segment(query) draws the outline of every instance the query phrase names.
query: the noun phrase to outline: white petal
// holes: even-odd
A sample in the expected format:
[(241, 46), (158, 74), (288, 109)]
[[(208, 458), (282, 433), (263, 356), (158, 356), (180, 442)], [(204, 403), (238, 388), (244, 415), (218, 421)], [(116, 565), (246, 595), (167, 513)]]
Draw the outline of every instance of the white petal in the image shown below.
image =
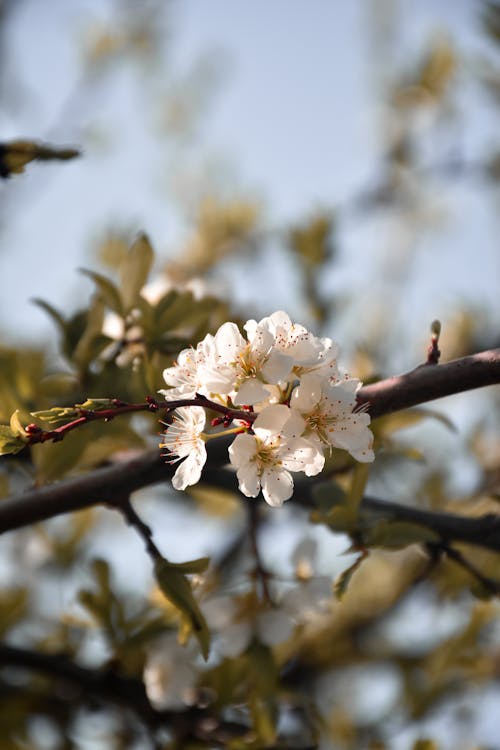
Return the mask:
[(276, 328), (281, 327), (287, 330), (293, 325), (289, 316), (286, 312), (282, 311), (276, 311), (268, 318)]
[(185, 490), (186, 487), (197, 483), (201, 476), (202, 469), (206, 461), (207, 456), (204, 442), (200, 440), (200, 445), (198, 450), (193, 450), (182, 463), (180, 463), (172, 480), (172, 484), (176, 490)]
[(215, 335), (215, 344), (217, 353), (223, 362), (231, 362), (235, 360), (239, 353), (247, 344), (235, 323), (227, 322), (220, 327)]
[(196, 431), (200, 434), (202, 433), (205, 427), (206, 421), (206, 413), (204, 408), (199, 406), (192, 406), (188, 407), (184, 407), (189, 413), (192, 424)]
[(303, 438), (295, 438), (287, 441), (279, 451), (279, 455), (285, 468), (291, 471), (303, 471), (309, 476), (314, 476), (322, 470), (324, 465), (324, 455), (317, 442), (313, 442)]
[(213, 367), (208, 367), (203, 370), (203, 381), (205, 389), (209, 392), (221, 394), (227, 394), (234, 390), (237, 378), (236, 370), (228, 365), (221, 364)]
[(299, 437), (304, 431), (306, 427), (306, 423), (304, 419), (298, 411), (294, 409), (289, 409), (290, 414), (282, 429), (282, 434), (284, 437), (291, 438)]
[(261, 358), (266, 355), (267, 355), (274, 342), (274, 337), (272, 333), (264, 327), (260, 325), (258, 325), (253, 332), (251, 343), (251, 350), (254, 357)]
[(265, 400), (268, 396), (268, 392), (262, 383), (255, 378), (247, 378), (237, 390), (234, 400), (235, 405), (240, 405), (247, 404), (251, 405)]
[(291, 415), (291, 410), (285, 404), (272, 404), (261, 411), (258, 416), (253, 425), (254, 432), (262, 439), (266, 439), (271, 435), (278, 435)]
[(353, 458), (360, 462), (374, 462), (375, 456), (373, 449), (369, 448), (364, 449), (355, 450), (350, 450), (349, 452)]
[(371, 446), (373, 442), (373, 436), (368, 425), (370, 419), (368, 414), (352, 414), (352, 413), (342, 418), (339, 418), (327, 434), (328, 440), (332, 445), (348, 450), (356, 450)]
[(259, 324), (253, 319), (249, 319), (243, 327), (247, 334), (248, 341), (251, 343), (255, 335), (256, 330)]
[(322, 378), (313, 374), (304, 374), (301, 379), (298, 387), (293, 391), (291, 401), (291, 406), (306, 414), (312, 410), (320, 400), (322, 393)]
[(257, 619), (257, 629), (260, 641), (266, 645), (271, 646), (277, 645), (287, 640), (292, 634), (294, 627), (293, 623), (288, 615), (281, 610), (271, 610), (260, 614)]
[(286, 380), (290, 373), (293, 365), (293, 361), (292, 357), (288, 356), (277, 350), (273, 349), (269, 355), (267, 360), (262, 368), (262, 374), (269, 383), (274, 384)]
[(221, 641), (218, 647), (221, 654), (230, 658), (234, 658), (240, 655), (247, 647), (252, 636), (252, 629), (249, 622), (240, 622), (229, 625), (220, 632)]
[(310, 537), (304, 537), (297, 545), (292, 553), (291, 560), (295, 568), (302, 562), (305, 560), (312, 564), (316, 559), (318, 545), (316, 540)]
[(233, 466), (237, 468), (250, 462), (252, 458), (254, 458), (257, 452), (257, 443), (255, 437), (246, 433), (244, 434), (238, 435), (230, 446), (228, 450), (230, 461)]
[(278, 507), (282, 505), (284, 501), (288, 500), (293, 493), (293, 489), (294, 485), (293, 480), (289, 472), (285, 470), (272, 467), (272, 468), (265, 468), (261, 478), (262, 490), (265, 499), (268, 504), (274, 507)]
[(239, 468), (237, 472), (237, 476), (240, 490), (245, 496), (254, 498), (258, 496), (260, 489), (260, 480), (256, 465), (252, 463), (249, 463)]

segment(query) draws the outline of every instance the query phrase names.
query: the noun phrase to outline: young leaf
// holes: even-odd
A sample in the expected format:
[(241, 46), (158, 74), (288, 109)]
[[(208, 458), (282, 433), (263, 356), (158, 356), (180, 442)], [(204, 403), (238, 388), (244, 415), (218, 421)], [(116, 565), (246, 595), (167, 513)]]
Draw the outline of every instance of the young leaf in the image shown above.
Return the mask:
[(122, 317), (123, 313), (123, 307), (121, 298), (117, 288), (106, 276), (85, 268), (80, 268), (80, 272), (93, 280), (104, 303), (113, 311)]
[[(161, 557), (155, 564), (155, 577), (162, 592), (180, 611), (188, 621), (194, 634), (199, 642), (204, 659), (208, 658), (210, 643), (210, 635), (207, 624), (200, 609), (193, 595), (190, 583), (182, 571)], [(192, 561), (193, 564), (201, 561)]]
[(22, 438), (26, 438), (26, 432), (20, 421), (19, 416), (19, 410), (16, 410), (12, 415), (10, 421), (10, 427), (14, 435)]
[(341, 600), (347, 590), (349, 584), (354, 574), (369, 554), (366, 552), (362, 552), (352, 565), (351, 565), (338, 576), (334, 585), (334, 592), (337, 599)]
[(9, 426), (5, 425), (0, 425), (0, 455), (16, 454), (22, 450), (26, 445), (26, 439), (24, 439), (18, 434), (14, 434)]
[(424, 543), (436, 543), (440, 541), (439, 535), (431, 529), (422, 525), (405, 521), (389, 521), (384, 519), (377, 522), (374, 526), (363, 531), (363, 540), (366, 545), (371, 547), (373, 546), (382, 547), (390, 549), (401, 549), (415, 543), (419, 544)]
[(121, 284), (121, 294), (125, 311), (128, 311), (135, 306), (137, 298), (142, 288), (146, 283), (154, 258), (154, 252), (147, 236), (142, 232), (130, 248), (120, 268)]

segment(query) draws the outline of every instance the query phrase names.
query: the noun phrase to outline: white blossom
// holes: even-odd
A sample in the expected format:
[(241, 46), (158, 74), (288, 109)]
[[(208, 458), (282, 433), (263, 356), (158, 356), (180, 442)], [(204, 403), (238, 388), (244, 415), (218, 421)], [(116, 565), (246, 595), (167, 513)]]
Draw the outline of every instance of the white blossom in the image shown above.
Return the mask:
[(245, 326), (249, 338), (254, 335), (254, 331), (260, 329), (269, 331), (274, 339), (274, 348), (293, 358), (293, 374), (299, 377), (304, 373), (315, 372), (329, 378), (337, 379), (339, 375), (336, 362), (338, 354), (338, 346), (329, 338), (320, 338), (315, 336), (302, 325), (293, 323), (286, 312), (278, 311), (258, 322), (250, 319)]
[(176, 709), (185, 708), (186, 704), (190, 704), (193, 689), (198, 678), (198, 674), (193, 661), (193, 654), (190, 648), (180, 645), (174, 635), (163, 637), (148, 653), (143, 674), (144, 685), (150, 702), (156, 710)]
[(182, 350), (173, 366), (165, 369), (163, 375), (165, 381), (170, 388), (159, 391), (167, 401), (188, 398), (194, 398), (197, 392), (208, 396), (206, 385), (206, 372), (212, 365), (214, 357), (214, 337), (208, 333), (203, 340), (197, 344), (196, 350), (192, 347)]
[[(340, 375), (336, 362), (338, 347), (331, 339), (316, 337), (302, 325), (294, 323), (284, 311), (278, 311), (259, 321), (248, 320), (244, 326), (245, 337), (234, 322), (224, 323), (213, 336), (209, 334), (195, 346), (181, 351), (174, 365), (165, 369), (163, 375), (168, 388), (161, 391), (167, 401), (197, 398), (197, 394), (214, 403), (223, 414), (212, 423), (219, 431), (213, 435), (205, 435), (204, 401), (197, 400), (200, 406), (178, 409), (173, 424), (167, 430), (163, 444), (180, 464), (174, 476), (174, 486), (181, 489), (198, 481), (206, 458), (205, 441), (213, 437), (238, 433), (229, 449), (229, 459), (236, 471), (241, 492), (248, 497), (257, 497), (261, 490), (268, 505), (279, 506), (292, 496), (294, 485), (292, 472), (302, 472), (309, 476), (316, 476), (324, 467), (326, 451), (338, 448), (346, 450), (360, 462), (374, 461), (373, 437), (369, 428), (370, 416), (357, 406), (356, 395), (361, 385), (359, 380)], [(245, 407), (235, 412), (233, 407)]]
[(292, 495), (294, 484), (290, 471), (303, 471), (311, 475), (319, 473), (323, 467), (324, 457), (318, 446), (303, 438), (299, 437), (305, 425), (301, 417), (283, 404), (276, 404), (267, 407), (260, 413), (253, 425), (253, 436), (247, 433), (238, 435), (229, 449), (229, 456), (232, 465), (236, 467), (240, 491), (248, 497), (256, 497), (261, 489), (266, 502), (272, 506), (279, 506)]
[(207, 456), (205, 442), (203, 435), (206, 419), (205, 409), (197, 406), (192, 407), (183, 407), (176, 409), (173, 413), (173, 421), (168, 426), (160, 446), (167, 449), (175, 458), (169, 459), (173, 464), (181, 460), (172, 480), (173, 487), (183, 491), (187, 486), (195, 484), (199, 481), (202, 469), (206, 461)]
[(216, 632), (218, 636), (218, 642), (217, 647), (220, 654), (226, 657), (235, 658), (246, 650), (253, 638), (257, 637), (260, 642), (268, 646), (275, 646), (287, 640), (292, 634), (294, 627), (294, 622), (291, 616), (281, 608), (277, 607), (256, 610), (252, 607), (245, 606), (244, 598), (239, 602), (244, 606), (238, 606), (238, 597), (218, 596), (203, 603), (202, 608), (211, 632)]
[(232, 394), (233, 401), (236, 405), (251, 404), (263, 401), (269, 394), (264, 384), (275, 384), (285, 381), (291, 370), (293, 362), (291, 357), (277, 350), (274, 346), (274, 338), (270, 331), (257, 326), (248, 341), (242, 336), (236, 324), (229, 322), (222, 325), (215, 335), (216, 356), (213, 369), (206, 373), (206, 385), (210, 391), (222, 394)]
[(346, 450), (359, 462), (370, 462), (374, 460), (373, 443), (373, 436), (369, 428), (370, 418), (367, 413), (356, 411), (356, 393), (361, 385), (360, 381), (356, 379), (341, 380), (334, 383), (321, 378), (316, 374), (306, 374), (294, 390), (290, 402), (292, 409), (300, 412), (306, 423), (305, 436), (319, 440), (322, 444)]

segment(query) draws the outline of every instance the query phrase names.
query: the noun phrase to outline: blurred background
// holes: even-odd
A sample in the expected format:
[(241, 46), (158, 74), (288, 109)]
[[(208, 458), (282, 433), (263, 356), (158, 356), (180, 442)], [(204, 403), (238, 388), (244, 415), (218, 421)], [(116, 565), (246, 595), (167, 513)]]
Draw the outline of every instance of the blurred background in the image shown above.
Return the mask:
[[(0, 4), (0, 140), (38, 140), (81, 149), (82, 156), (71, 161), (34, 164), (0, 183), (0, 329), (5, 382), (26, 365), (12, 365), (12, 351), (43, 351), (49, 373), (75, 374), (57, 347), (52, 316), (31, 300), (42, 298), (69, 317), (88, 305), (96, 282), (76, 269), (83, 267), (114, 277), (137, 233), (146, 232), (156, 253), (147, 298), (153, 301), (171, 285), (227, 301), (211, 319), (196, 325), (211, 329), (229, 316), (238, 321), (285, 309), (293, 319), (340, 342), (342, 366), (365, 381), (413, 368), (424, 360), (432, 319), (442, 321), (441, 349), (445, 360), (499, 345), (500, 294), (499, 207), (500, 5), (476, 0), (367, 0), (335, 1), (133, 0), (4, 0)], [(317, 709), (324, 722), (322, 748), (409, 747), (420, 737), (434, 736), (443, 748), (498, 747), (498, 668), (488, 671), (477, 653), (470, 665), (455, 664), (450, 653), (462, 647), (479, 649), (481, 627), (488, 625), (488, 659), (498, 660), (498, 609), (471, 599), (466, 578), (447, 571), (434, 586), (419, 588), (397, 608), (395, 595), (362, 611), (377, 612), (367, 648), (325, 656), (333, 671), (316, 679)], [(380, 427), (381, 458), (370, 479), (369, 490), (381, 497), (437, 509), (474, 500), (474, 512), (485, 511), (499, 459), (498, 398), (491, 390), (440, 401), (438, 410), (452, 420), (456, 433), (437, 420), (416, 424)], [(38, 600), (32, 609), (71, 611), (89, 559), (104, 554), (131, 588), (150, 584), (148, 566), (123, 560), (123, 544), (142, 546), (108, 521), (86, 519), (58, 546), (61, 518), (21, 550), (13, 537), (2, 540), (2, 581), (8, 587), (21, 569), (25, 587), (32, 587), (39, 565), (58, 564), (46, 580), (50, 606)], [(176, 560), (217, 551), (228, 536), (237, 540), (243, 513), (202, 491), (188, 507), (170, 490), (167, 528), (164, 490), (143, 492), (159, 540)], [(337, 554), (349, 547), (347, 538), (321, 527), (307, 530), (304, 516), (286, 508), (278, 518), (269, 516), (261, 531), (268, 564), (291, 576), (304, 537), (316, 543), (318, 572), (331, 577), (353, 561)], [(125, 396), (105, 391), (111, 382), (124, 386), (137, 355), (119, 322), (108, 315), (103, 331), (110, 341), (122, 339), (108, 382), (94, 362), (71, 394)], [(155, 425), (144, 431), (134, 422), (127, 446), (105, 443), (91, 456), (83, 451), (66, 464), (34, 455), (40, 482), (98, 465), (107, 450), (156, 445)], [(17, 405), (26, 411), (59, 403), (47, 383), (38, 393), (34, 370), (30, 386), (18, 385), (14, 395), (3, 386), (2, 423)], [(112, 724), (82, 725), (79, 717), (70, 747), (119, 747)], [(405, 592), (409, 581), (392, 579), (386, 558), (377, 558), (355, 597), (365, 597), (379, 574), (394, 591)], [(10, 468), (0, 487), (7, 494), (26, 483), (26, 466)], [(427, 694), (410, 671), (424, 653), (430, 678)], [(329, 638), (345, 636), (353, 622), (337, 611)], [(318, 629), (299, 646), (319, 662)], [(41, 747), (59, 747), (55, 726), (43, 725)], [(107, 650), (93, 636), (85, 654), (95, 662)], [(449, 700), (453, 674), (465, 679), (457, 699)], [(40, 630), (20, 620), (18, 640)], [(75, 582), (63, 581), (58, 566), (74, 567)], [(435, 655), (445, 643), (448, 661)]]
[(499, 313), (499, 256), (496, 244), (497, 73), (496, 17), (484, 3), (467, 0), (409, 3), (392, 0), (296, 3), (173, 2), (35, 1), (2, 2), (1, 134), (5, 138), (40, 138), (81, 147), (85, 156), (64, 166), (48, 164), (2, 186), (1, 311), (15, 317), (15, 328), (4, 325), (5, 335), (35, 340), (49, 330), (47, 320), (30, 306), (30, 297), (47, 296), (65, 306), (85, 300), (90, 288), (74, 271), (78, 266), (105, 262), (113, 238), (132, 238), (140, 229), (148, 232), (157, 251), (159, 266), (185, 254), (219, 212), (235, 223), (250, 246), (245, 257), (213, 259), (212, 279), (234, 297), (241, 310), (264, 312), (283, 306), (300, 319), (313, 319), (288, 247), (290, 227), (306, 226), (321, 216), (330, 229), (328, 266), (316, 282), (331, 335), (347, 332), (349, 350), (376, 335), (388, 345), (384, 353), (388, 368), (412, 365), (433, 316), (446, 324), (467, 309), (488, 319)]

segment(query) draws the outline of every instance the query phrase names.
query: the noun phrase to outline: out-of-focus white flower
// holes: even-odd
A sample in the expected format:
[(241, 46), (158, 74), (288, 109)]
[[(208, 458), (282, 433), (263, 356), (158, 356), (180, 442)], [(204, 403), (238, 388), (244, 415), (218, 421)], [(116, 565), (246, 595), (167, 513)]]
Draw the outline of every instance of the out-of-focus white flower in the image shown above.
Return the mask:
[[(142, 357), (145, 352), (144, 333), (141, 323), (141, 312), (139, 308), (135, 308), (129, 312), (125, 318), (112, 311), (106, 311), (102, 327), (102, 333), (117, 343), (112, 344), (103, 351), (101, 357), (106, 360), (113, 359), (119, 367), (125, 367)], [(195, 300), (200, 300), (207, 295), (206, 284), (202, 278), (194, 277), (183, 283), (178, 283), (166, 273), (159, 275), (141, 289), (140, 296), (152, 305), (156, 305), (165, 294), (172, 290), (180, 292), (191, 292)]]
[(276, 404), (267, 407), (260, 413), (253, 425), (253, 435), (247, 434), (238, 435), (229, 449), (229, 456), (232, 465), (236, 467), (240, 490), (248, 497), (257, 497), (261, 488), (266, 502), (273, 506), (279, 506), (292, 495), (294, 485), (290, 471), (303, 471), (310, 475), (318, 474), (324, 466), (324, 457), (320, 447), (303, 438), (299, 437), (305, 425), (301, 417), (283, 404)]
[(158, 710), (183, 708), (191, 703), (190, 698), (198, 677), (198, 673), (193, 662), (193, 654), (189, 647), (180, 646), (174, 636), (167, 636), (157, 643), (149, 653), (144, 667), (143, 678), (147, 694), (152, 706)]
[(369, 428), (370, 418), (367, 413), (354, 411), (356, 404), (356, 393), (361, 385), (360, 381), (356, 379), (343, 380), (333, 383), (326, 381), (315, 374), (305, 374), (293, 392), (290, 403), (292, 410), (299, 410), (306, 423), (305, 436), (318, 439), (322, 444), (346, 450), (359, 462), (370, 462), (374, 460), (373, 443), (373, 436)]
[(104, 317), (102, 328), (102, 333), (114, 341), (102, 351), (101, 356), (104, 360), (113, 359), (119, 367), (125, 367), (134, 362), (137, 358), (142, 356), (145, 350), (143, 338), (143, 331), (140, 325), (134, 324), (134, 315), (132, 312), (127, 321), (113, 311), (107, 311)]
[(177, 469), (172, 480), (173, 487), (183, 491), (187, 486), (195, 484), (199, 481), (202, 469), (206, 461), (207, 456), (205, 442), (203, 435), (206, 419), (206, 415), (204, 409), (200, 407), (180, 407), (173, 412), (173, 421), (167, 428), (160, 447), (165, 448), (176, 458), (170, 458), (171, 463), (175, 463), (184, 459)]
[(154, 305), (167, 293), (172, 290), (180, 292), (191, 292), (195, 300), (203, 299), (208, 293), (206, 281), (199, 277), (193, 277), (184, 282), (180, 282), (176, 280), (165, 271), (157, 276), (150, 282), (149, 282), (142, 288), (140, 293), (143, 298), (147, 300), (150, 304)]
[(221, 655), (231, 658), (235, 658), (247, 649), (253, 637), (268, 646), (274, 646), (285, 641), (292, 635), (294, 624), (289, 614), (279, 608), (263, 609), (258, 609), (243, 607), (243, 611), (239, 611), (237, 599), (223, 596), (207, 600), (202, 605), (202, 610), (211, 631), (218, 634), (218, 650)]
[(332, 598), (332, 583), (330, 577), (315, 574), (315, 565), (317, 553), (317, 542), (313, 539), (306, 536), (296, 547), (292, 554), (292, 561), (294, 565), (297, 584), (286, 592), (281, 601), (281, 607), (297, 622), (304, 623), (327, 608)]

